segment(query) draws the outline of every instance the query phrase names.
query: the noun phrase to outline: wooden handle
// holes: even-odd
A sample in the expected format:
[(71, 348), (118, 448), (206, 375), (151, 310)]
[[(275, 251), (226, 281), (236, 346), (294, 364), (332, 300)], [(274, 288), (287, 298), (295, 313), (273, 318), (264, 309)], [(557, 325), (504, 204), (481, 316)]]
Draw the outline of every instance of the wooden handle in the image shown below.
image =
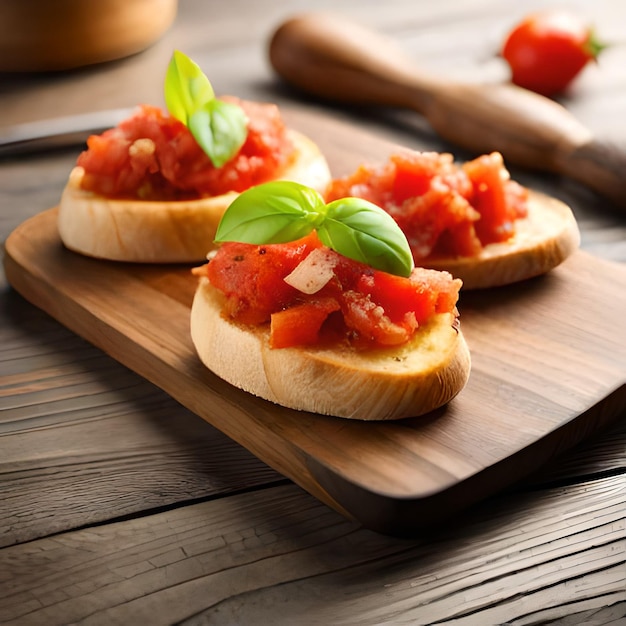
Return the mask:
[(282, 24), (271, 37), (269, 48), (270, 62), (279, 75), (293, 85), (311, 94), (339, 102), (355, 104), (375, 104), (410, 108), (423, 115), (441, 138), (477, 154), (499, 150), (507, 161), (525, 167), (567, 175), (589, 186), (621, 207), (626, 208), (622, 171), (626, 171), (626, 154), (616, 149), (606, 149), (602, 144), (595, 142), (591, 132), (558, 103), (530, 91), (507, 84), (480, 85), (449, 82), (423, 72), (389, 40), (357, 25), (327, 14), (315, 13), (293, 18)]

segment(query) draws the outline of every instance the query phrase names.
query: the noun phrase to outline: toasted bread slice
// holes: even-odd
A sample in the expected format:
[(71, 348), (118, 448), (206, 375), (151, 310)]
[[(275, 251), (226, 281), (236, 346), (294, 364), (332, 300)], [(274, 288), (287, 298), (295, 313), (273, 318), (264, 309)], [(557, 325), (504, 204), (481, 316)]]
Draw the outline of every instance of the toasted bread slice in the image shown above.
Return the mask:
[(422, 263), (425, 267), (448, 271), (457, 278), (462, 279), (464, 290), (502, 286), (546, 273), (556, 267), (578, 248), (580, 241), (580, 232), (575, 218), (570, 208), (564, 203), (556, 199), (534, 191), (529, 191), (528, 216), (515, 221), (515, 235), (506, 242), (487, 244), (478, 256), (430, 259)]
[(420, 328), (412, 340), (401, 347), (369, 350), (342, 348), (269, 348), (269, 326), (250, 327), (226, 319), (221, 313), (224, 301), (224, 295), (203, 276), (199, 283), (191, 308), (191, 336), (200, 360), (219, 377), (247, 392), (289, 408), (340, 417), (364, 420), (389, 420), (421, 415), (444, 405), (460, 392), (468, 380), (470, 369), (470, 355), (455, 313), (438, 314), (425, 326)]
[[(67, 248), (85, 255), (108, 260), (151, 263), (178, 263), (203, 261), (212, 248), (217, 226), (225, 210), (238, 194), (234, 192), (196, 200), (167, 202), (132, 200), (112, 200), (81, 189), (80, 184), (85, 171), (80, 167), (75, 167), (71, 173), (59, 205), (58, 226), (61, 239)], [(296, 181), (322, 191), (331, 178), (326, 160), (316, 144), (307, 137), (293, 130), (288, 130), (296, 150), (296, 157), (277, 178)]]

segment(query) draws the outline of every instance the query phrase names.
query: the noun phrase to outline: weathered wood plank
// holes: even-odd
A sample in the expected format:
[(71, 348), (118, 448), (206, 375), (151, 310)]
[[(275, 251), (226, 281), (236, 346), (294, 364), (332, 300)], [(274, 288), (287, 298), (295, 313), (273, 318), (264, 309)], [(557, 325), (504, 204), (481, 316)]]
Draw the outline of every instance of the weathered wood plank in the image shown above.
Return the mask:
[(245, 623), (250, 624), (380, 624), (384, 623), (531, 624), (626, 601), (626, 524), (624, 475), (528, 495), (497, 497), (440, 530), (413, 541), (388, 538), (358, 528), (294, 486), (284, 486), (192, 505), (140, 518), (56, 535), (0, 550), (0, 619), (12, 625), (81, 623), (85, 624), (176, 623), (188, 619), (188, 625)]
[(9, 293), (2, 302), (13, 318), (12, 326), (0, 326), (0, 448), (0, 482), (4, 506), (0, 507), (0, 545), (8, 545), (74, 528), (178, 503), (282, 481), (282, 477), (147, 381), (64, 328), (42, 312), (24, 302), (16, 293)]
[[(584, 610), (582, 604), (577, 607), (581, 609), (579, 613), (573, 606), (570, 615), (549, 621), (550, 626), (620, 626), (626, 622), (626, 602), (618, 602), (618, 603), (600, 608)], [(510, 626), (524, 626), (525, 622), (512, 622)], [(543, 620), (542, 624), (547, 624)]]

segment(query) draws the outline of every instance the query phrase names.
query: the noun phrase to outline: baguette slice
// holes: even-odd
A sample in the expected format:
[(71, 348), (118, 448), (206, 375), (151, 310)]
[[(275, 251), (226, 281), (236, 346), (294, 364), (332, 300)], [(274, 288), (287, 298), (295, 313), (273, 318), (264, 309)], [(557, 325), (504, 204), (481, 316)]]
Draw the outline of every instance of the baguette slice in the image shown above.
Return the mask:
[[(222, 195), (195, 200), (167, 202), (132, 200), (112, 200), (79, 188), (85, 170), (76, 166), (72, 171), (61, 198), (58, 217), (58, 227), (61, 240), (68, 249), (91, 257), (118, 261), (152, 263), (182, 263), (203, 261), (212, 248), (217, 226), (225, 210), (238, 194), (233, 191)], [(330, 179), (330, 172), (325, 158), (315, 143), (297, 131), (288, 130), (296, 151), (295, 160), (280, 174), (279, 178), (299, 182), (322, 192)]]
[(580, 232), (575, 218), (570, 208), (559, 200), (534, 191), (529, 191), (528, 216), (515, 221), (515, 234), (511, 239), (501, 243), (494, 243), (486, 245), (478, 256), (472, 257), (440, 258), (423, 262), (424, 266), (434, 269), (445, 270), (463, 281), (463, 290), (502, 286), (544, 274), (556, 267), (575, 251), (580, 243)]
[(221, 313), (224, 302), (224, 295), (203, 276), (199, 282), (191, 308), (191, 337), (199, 357), (203, 364), (219, 377), (245, 391), (288, 408), (362, 420), (391, 420), (424, 414), (445, 404), (460, 392), (468, 380), (470, 369), (470, 354), (454, 313), (438, 314), (432, 322), (420, 329), (409, 343), (398, 348), (358, 351), (345, 348), (296, 348), (270, 349), (269, 344), (269, 328), (245, 326), (227, 319)]

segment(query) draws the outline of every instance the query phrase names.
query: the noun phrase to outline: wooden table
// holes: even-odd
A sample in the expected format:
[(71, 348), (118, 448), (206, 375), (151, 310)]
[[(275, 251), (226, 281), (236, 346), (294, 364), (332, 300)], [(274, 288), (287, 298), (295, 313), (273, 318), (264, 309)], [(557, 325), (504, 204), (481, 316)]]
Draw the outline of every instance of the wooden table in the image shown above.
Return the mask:
[[(0, 623), (20, 624), (511, 624), (624, 624), (626, 617), (626, 419), (617, 419), (609, 430), (587, 440), (519, 483), (413, 539), (393, 538), (361, 528), (290, 482), (157, 388), (59, 324), (13, 291), (2, 275), (0, 313)], [(371, 108), (342, 109), (296, 96), (274, 78), (264, 53), (269, 33), (295, 10), (276, 1), (212, 3), (182, 0), (174, 27), (153, 47), (126, 60), (55, 75), (3, 76), (0, 88), (0, 122), (8, 124), (148, 102), (162, 104), (162, 75), (173, 48), (180, 48), (200, 63), (218, 91), (324, 113), (417, 149), (449, 150), (415, 114)], [(521, 14), (545, 3), (488, 0), (474, 6), (459, 0), (435, 3), (390, 0), (381, 2), (300, 2), (297, 10), (331, 8), (393, 37), (428, 69), (462, 79), (501, 80), (507, 72), (494, 52), (508, 26)], [(56, 204), (80, 146), (0, 161), (0, 239), (4, 240), (21, 222)], [(585, 73), (562, 102), (598, 135), (626, 143), (626, 49), (618, 43)], [(558, 177), (510, 168), (515, 179), (569, 202), (580, 222), (583, 249), (610, 261), (626, 263), (626, 218), (589, 191)], [(577, 3), (608, 41), (624, 40), (626, 8), (610, 0)], [(615, 306), (624, 309), (624, 293), (615, 293)]]

